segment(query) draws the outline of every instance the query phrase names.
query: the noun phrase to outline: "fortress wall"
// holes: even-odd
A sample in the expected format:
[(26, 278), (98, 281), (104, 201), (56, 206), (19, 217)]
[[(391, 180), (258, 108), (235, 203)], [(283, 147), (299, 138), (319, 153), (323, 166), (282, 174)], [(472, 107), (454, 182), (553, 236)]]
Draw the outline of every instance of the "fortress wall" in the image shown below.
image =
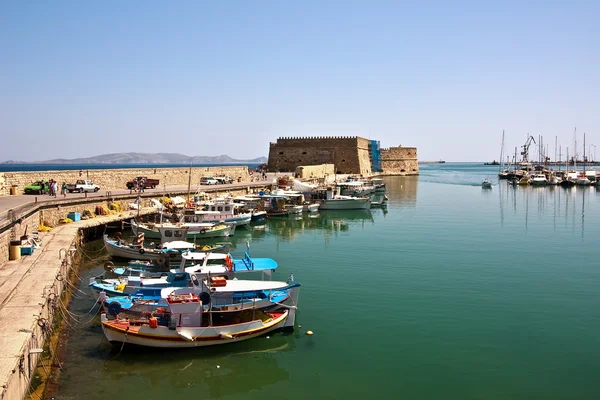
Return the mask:
[(337, 173), (360, 173), (364, 171), (369, 171), (363, 173), (370, 173), (370, 161), (368, 153), (368, 139), (356, 137), (304, 137), (300, 138), (280, 138), (274, 143), (270, 143), (269, 159), (268, 164), (270, 171), (294, 171), (299, 164), (305, 166), (309, 165), (334, 164)]
[[(370, 140), (359, 137), (303, 137), (287, 138), (278, 138), (277, 142), (270, 143), (268, 167), (269, 171), (295, 171), (298, 166), (334, 164), (336, 174), (357, 174), (368, 175), (372, 173), (369, 151)], [(399, 146), (381, 150), (381, 155), (383, 174), (398, 174), (417, 175), (419, 171), (416, 148)]]
[(395, 174), (418, 175), (419, 171), (417, 153), (417, 149), (413, 147), (405, 147), (399, 146), (397, 147), (392, 147), (385, 149), (381, 149), (381, 154), (383, 174)]
[[(9, 195), (11, 186), (16, 185), (17, 194), (22, 194), (25, 187), (40, 179), (49, 180), (54, 178), (59, 184), (63, 182), (72, 183), (79, 179), (88, 179), (99, 185), (101, 191), (117, 189), (126, 189), (126, 183), (135, 177), (142, 176), (160, 180), (160, 185), (188, 185), (189, 167), (179, 167), (177, 168), (147, 168), (80, 170), (6, 172), (0, 174), (0, 195)], [(229, 175), (235, 178), (241, 177), (246, 181), (249, 177), (248, 166), (215, 166), (213, 167), (192, 167), (192, 185), (197, 185), (203, 176), (214, 176)]]

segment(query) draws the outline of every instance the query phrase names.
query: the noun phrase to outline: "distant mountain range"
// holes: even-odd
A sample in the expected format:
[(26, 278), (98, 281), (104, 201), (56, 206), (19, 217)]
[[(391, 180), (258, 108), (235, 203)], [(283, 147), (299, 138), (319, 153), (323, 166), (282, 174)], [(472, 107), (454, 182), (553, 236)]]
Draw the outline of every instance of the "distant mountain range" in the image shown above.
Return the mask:
[(3, 164), (147, 164), (226, 164), (246, 164), (263, 163), (267, 162), (267, 157), (259, 157), (254, 159), (242, 160), (234, 159), (226, 155), (214, 156), (192, 156), (192, 157), (177, 153), (112, 153), (92, 157), (69, 159), (56, 159), (41, 161), (15, 161), (11, 160), (3, 162)]

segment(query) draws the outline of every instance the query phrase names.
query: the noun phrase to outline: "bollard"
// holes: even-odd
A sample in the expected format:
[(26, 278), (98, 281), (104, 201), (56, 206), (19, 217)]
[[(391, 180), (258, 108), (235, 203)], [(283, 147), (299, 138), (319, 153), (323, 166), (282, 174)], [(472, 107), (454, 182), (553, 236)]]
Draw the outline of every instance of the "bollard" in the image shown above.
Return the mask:
[(35, 203), (39, 202), (38, 201), (38, 199), (36, 195), (34, 202)]
[(88, 192), (87, 191), (83, 193), (86, 195), (83, 197), (87, 198), (88, 196)]

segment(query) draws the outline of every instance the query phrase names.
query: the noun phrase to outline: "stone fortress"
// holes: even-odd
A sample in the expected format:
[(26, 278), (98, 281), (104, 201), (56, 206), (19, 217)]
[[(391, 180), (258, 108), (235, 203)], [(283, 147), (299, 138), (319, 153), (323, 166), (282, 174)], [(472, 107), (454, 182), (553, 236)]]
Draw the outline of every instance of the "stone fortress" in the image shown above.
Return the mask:
[(295, 171), (297, 167), (327, 164), (332, 164), (335, 174), (388, 175), (418, 175), (419, 171), (416, 147), (400, 147), (380, 148), (379, 141), (358, 137), (281, 137), (275, 142), (270, 143), (268, 162), (268, 171)]

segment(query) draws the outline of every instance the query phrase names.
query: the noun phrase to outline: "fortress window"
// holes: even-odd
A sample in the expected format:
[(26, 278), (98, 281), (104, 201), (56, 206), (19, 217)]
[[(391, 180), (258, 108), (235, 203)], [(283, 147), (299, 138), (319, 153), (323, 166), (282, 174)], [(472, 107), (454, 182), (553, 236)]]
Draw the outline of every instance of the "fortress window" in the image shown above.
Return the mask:
[(302, 154), (305, 155), (308, 153), (305, 151), (303, 151)]
[(406, 172), (405, 169), (401, 169), (400, 172)]
[(342, 159), (341, 162), (345, 162), (345, 159)]
[(279, 152), (279, 155), (283, 155), (284, 153), (283, 152)]
[(299, 158), (298, 162), (302, 162), (301, 158), (300, 160)]

